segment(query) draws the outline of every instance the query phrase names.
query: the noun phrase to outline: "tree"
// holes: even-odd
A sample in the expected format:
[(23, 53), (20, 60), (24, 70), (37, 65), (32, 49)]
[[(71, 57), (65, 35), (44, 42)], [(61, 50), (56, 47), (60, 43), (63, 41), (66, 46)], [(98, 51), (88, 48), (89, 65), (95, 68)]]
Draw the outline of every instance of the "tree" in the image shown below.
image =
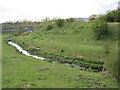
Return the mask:
[(97, 18), (104, 20), (108, 22), (120, 22), (120, 10), (116, 9), (118, 10), (107, 11), (107, 13), (103, 15), (99, 15), (99, 17)]

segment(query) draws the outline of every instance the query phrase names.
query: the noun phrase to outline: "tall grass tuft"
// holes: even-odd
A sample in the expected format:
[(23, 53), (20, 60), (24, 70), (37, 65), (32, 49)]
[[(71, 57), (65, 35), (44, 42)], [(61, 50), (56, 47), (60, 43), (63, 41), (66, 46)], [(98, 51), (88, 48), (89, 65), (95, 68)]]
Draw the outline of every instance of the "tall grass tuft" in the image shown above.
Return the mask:
[(114, 46), (109, 44), (111, 43), (106, 42), (106, 44), (104, 46), (106, 56), (106, 60), (104, 61), (104, 65), (105, 69), (104, 74), (107, 76), (112, 76), (114, 78), (118, 79), (119, 78), (118, 75), (118, 64), (119, 66), (118, 61), (118, 48), (116, 47), (112, 47)]

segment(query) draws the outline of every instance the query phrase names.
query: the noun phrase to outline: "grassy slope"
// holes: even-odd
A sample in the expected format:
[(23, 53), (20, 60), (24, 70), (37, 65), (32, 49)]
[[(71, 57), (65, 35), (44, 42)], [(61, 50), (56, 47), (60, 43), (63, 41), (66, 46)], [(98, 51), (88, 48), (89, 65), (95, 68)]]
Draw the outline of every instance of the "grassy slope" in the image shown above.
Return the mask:
[[(17, 41), (15, 41), (25, 49), (34, 48), (40, 48), (40, 51), (43, 52), (47, 52), (51, 53), (58, 54), (66, 56), (71, 56), (75, 57), (80, 56), (85, 56), (85, 58), (93, 59), (98, 60), (105, 59), (102, 57), (105, 57), (105, 48), (104, 50), (103, 45), (107, 42), (101, 41), (96, 40), (93, 31), (90, 27), (91, 27), (91, 23), (73, 23), (69, 24), (64, 24), (66, 25), (60, 28), (56, 27), (48, 31), (46, 31), (46, 28), (41, 29), (27, 36), (21, 36), (17, 37)], [(109, 41), (108, 44), (112, 45), (113, 47), (117, 47), (117, 42), (114, 41), (112, 42)], [(116, 24), (112, 24), (108, 26), (112, 26), (115, 30), (116, 29), (118, 28), (114, 25), (118, 25)], [(116, 34), (116, 32), (114, 36), (118, 36)], [(65, 52), (61, 52), (62, 49)]]
[[(102, 48), (98, 45), (96, 45), (95, 41), (92, 40), (94, 39), (90, 39), (95, 37), (92, 36), (92, 32), (88, 30), (86, 25), (86, 24), (81, 25), (83, 24), (75, 23), (74, 25), (74, 23), (69, 25), (69, 24), (64, 26), (63, 28), (59, 28), (55, 27), (55, 28), (49, 31), (43, 30), (41, 30), (36, 33), (36, 32), (27, 37), (23, 37), (23, 36), (19, 38), (23, 41), (24, 39), (25, 44), (24, 47), (26, 48), (26, 47), (31, 46), (34, 47), (38, 47), (42, 50), (44, 50), (44, 52), (50, 52), (60, 54), (76, 56), (80, 54), (81, 56), (85, 56), (91, 58), (89, 57), (93, 58), (94, 57), (90, 57), (92, 56), (87, 53), (93, 52), (94, 53), (90, 53), (93, 54), (97, 55), (96, 51), (102, 51)], [(64, 53), (60, 53), (61, 49), (64, 50)], [(84, 26), (86, 27), (82, 28)], [(17, 42), (19, 43), (21, 41)], [(89, 34), (89, 38), (88, 36)], [(25, 45), (27, 46), (25, 47)], [(86, 51), (87, 49), (87, 52)]]
[(103, 76), (99, 73), (84, 71), (81, 70), (77, 68), (75, 68), (61, 64), (55, 64), (40, 60), (34, 59), (34, 58), (23, 55), (17, 51), (14, 47), (10, 46), (5, 42), (7, 40), (4, 40), (7, 36), (8, 35), (3, 35), (3, 84), (3, 88), (22, 88), (24, 84), (29, 84), (30, 86), (30, 88), (68, 88), (74, 87), (72, 88), (86, 88), (84, 87), (98, 88), (102, 87), (113, 88), (117, 87), (117, 85), (116, 81), (109, 78)]

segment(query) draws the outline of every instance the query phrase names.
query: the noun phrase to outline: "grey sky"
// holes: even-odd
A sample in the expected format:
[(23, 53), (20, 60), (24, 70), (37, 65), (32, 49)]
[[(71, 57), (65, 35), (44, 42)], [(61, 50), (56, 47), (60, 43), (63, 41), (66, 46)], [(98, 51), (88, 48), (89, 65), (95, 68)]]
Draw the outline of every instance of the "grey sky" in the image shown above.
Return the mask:
[(119, 0), (1, 0), (0, 5), (0, 23), (7, 21), (27, 20), (32, 20), (32, 21), (36, 20), (38, 21), (46, 17), (55, 18), (61, 18), (78, 17), (88, 17), (92, 14), (102, 14), (106, 12), (108, 10), (113, 10), (117, 8)]

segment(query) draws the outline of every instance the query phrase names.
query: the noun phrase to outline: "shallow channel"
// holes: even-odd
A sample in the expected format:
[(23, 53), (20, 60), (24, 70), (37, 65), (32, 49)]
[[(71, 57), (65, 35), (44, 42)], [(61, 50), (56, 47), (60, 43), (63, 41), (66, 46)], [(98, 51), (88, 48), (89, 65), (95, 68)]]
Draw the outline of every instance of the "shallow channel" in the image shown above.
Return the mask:
[[(16, 47), (17, 50), (23, 54), (27, 56), (30, 56), (36, 59), (45, 60), (47, 58), (41, 57), (37, 57), (39, 56), (29, 54), (27, 51), (22, 49), (22, 47), (17, 44), (12, 42), (8, 42), (9, 45)], [(70, 65), (68, 66), (72, 65), (74, 67), (79, 68), (83, 68), (85, 67), (81, 67), (73, 64), (65, 63), (63, 63), (61, 64)], [(52, 63), (56, 63), (58, 62), (52, 61)]]

